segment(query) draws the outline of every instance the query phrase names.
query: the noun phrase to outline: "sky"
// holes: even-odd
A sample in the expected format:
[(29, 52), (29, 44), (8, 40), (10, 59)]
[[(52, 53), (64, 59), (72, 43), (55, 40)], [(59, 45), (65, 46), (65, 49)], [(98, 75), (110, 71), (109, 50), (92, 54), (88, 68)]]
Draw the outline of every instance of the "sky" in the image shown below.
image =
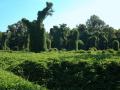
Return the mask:
[(76, 25), (81, 24), (85, 24), (88, 18), (89, 19), (91, 15), (95, 15), (94, 14), (98, 16), (108, 24), (116, 29), (119, 29), (120, 27), (120, 4), (120, 0), (0, 0), (0, 31), (5, 31), (7, 30), (7, 26), (12, 24), (15, 23), (23, 18), (26, 18), (30, 20), (31, 21), (36, 19), (37, 17), (37, 12), (41, 10), (46, 6), (46, 2), (48, 1), (53, 3), (54, 4), (53, 7), (54, 12), (52, 16), (47, 17), (44, 22), (46, 30), (49, 31), (49, 29), (53, 27), (53, 25), (57, 25), (65, 23), (66, 24), (71, 28), (76, 27)]

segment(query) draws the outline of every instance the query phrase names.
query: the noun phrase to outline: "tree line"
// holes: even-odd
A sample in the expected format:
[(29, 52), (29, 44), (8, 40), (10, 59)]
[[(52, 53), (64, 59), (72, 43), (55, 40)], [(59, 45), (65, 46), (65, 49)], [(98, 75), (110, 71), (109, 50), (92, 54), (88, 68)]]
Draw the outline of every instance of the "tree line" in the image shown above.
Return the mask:
[(50, 30), (50, 32), (46, 32), (45, 29), (43, 22), (46, 18), (48, 16), (53, 14), (53, 12), (52, 8), (53, 4), (47, 1), (46, 6), (42, 11), (38, 11), (38, 15), (37, 19), (32, 21), (32, 22), (24, 18), (16, 23), (8, 26), (8, 30), (5, 32), (0, 32), (0, 49), (3, 50), (17, 50), (19, 51), (24, 50), (28, 51), (37, 52), (49, 50), (52, 48), (55, 48), (59, 50), (64, 50), (62, 49), (69, 50), (81, 50), (79, 49), (87, 50), (92, 48), (100, 50), (111, 49), (119, 50), (120, 34), (120, 29), (118, 30), (117, 30), (112, 27), (108, 25), (96, 15), (92, 15), (86, 22), (86, 24), (80, 24), (75, 27), (76, 28), (71, 29), (66, 25), (68, 24), (61, 24), (57, 26), (53, 26)]

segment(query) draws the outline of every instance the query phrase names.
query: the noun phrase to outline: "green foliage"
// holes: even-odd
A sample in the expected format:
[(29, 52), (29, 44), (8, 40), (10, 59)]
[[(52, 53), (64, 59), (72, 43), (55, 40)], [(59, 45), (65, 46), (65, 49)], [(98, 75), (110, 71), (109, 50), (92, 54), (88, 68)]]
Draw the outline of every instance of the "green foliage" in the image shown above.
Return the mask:
[[(0, 90), (47, 90), (46, 88), (53, 90), (120, 90), (120, 50), (119, 52), (120, 30), (117, 31), (113, 28), (108, 25), (96, 15), (93, 15), (87, 20), (86, 25), (80, 23), (76, 28), (71, 29), (65, 24), (61, 24), (58, 26), (54, 26), (50, 29), (50, 33), (46, 32), (43, 22), (47, 16), (52, 15), (53, 11), (52, 8), (53, 4), (47, 1), (46, 6), (42, 11), (38, 11), (38, 15), (36, 20), (30, 21), (24, 18), (20, 21), (14, 24), (8, 26), (8, 30), (5, 32), (0, 32), (0, 49), (2, 50), (0, 53)], [(23, 52), (16, 52), (21, 50)], [(74, 50), (72, 51), (65, 51), (67, 50)], [(84, 51), (83, 49), (87, 50), (89, 51)], [(33, 51), (31, 52), (25, 52), (27, 51)], [(42, 86), (47, 88), (40, 87)], [(40, 52), (45, 51), (47, 52)], [(38, 53), (31, 53), (36, 52)]]
[(119, 41), (118, 40), (114, 40), (112, 43), (112, 46), (114, 50), (119, 50)]
[(48, 90), (44, 88), (39, 86), (40, 85), (36, 85), (32, 83), (27, 81), (28, 80), (22, 79), (22, 78), (17, 76), (12, 73), (2, 70), (0, 70), (0, 90)]
[[(86, 90), (92, 89), (90, 90), (98, 90), (99, 88), (103, 90), (119, 90), (119, 84), (120, 78), (119, 80), (120, 72), (119, 74), (120, 68), (120, 60), (116, 50), (115, 53), (108, 53), (108, 51), (103, 51), (106, 53), (102, 53), (102, 51), (89, 51), (92, 53), (88, 53), (87, 51), (80, 50), (81, 51), (56, 51), (37, 53), (21, 52), (17, 52), (13, 51), (11, 52), (3, 51), (5, 52), (0, 52), (0, 68), (3, 69), (1, 72), (0, 70), (0, 78), (1, 80), (0, 87), (5, 86), (10, 89), (14, 87), (11, 86), (14, 86), (15, 90), (17, 90), (17, 83), (19, 83), (26, 86), (23, 88), (30, 88), (35, 86), (33, 84), (28, 86), (29, 81), (46, 87), (49, 89), (55, 90), (57, 89), (62, 90), (66, 90), (70, 89), (74, 90), (78, 89), (79, 90), (81, 89)], [(3, 70), (6, 70), (9, 72), (12, 72), (17, 75), (14, 75), (11, 73), (8, 75), (4, 73), (3, 74)], [(20, 77), (25, 79), (20, 79), (20, 81), (18, 80)], [(3, 78), (5, 79), (3, 81), (2, 77)], [(41, 90), (39, 89), (35, 89), (36, 90)], [(20, 90), (21, 90), (22, 86), (21, 86)], [(28, 89), (24, 89), (22, 90), (26, 90)], [(34, 90), (34, 89), (30, 89), (30, 90)], [(1, 84), (1, 83), (5, 83), (3, 84)], [(40, 89), (42, 90), (44, 90), (44, 89)], [(15, 78), (17, 77), (18, 79)], [(26, 83), (23, 82), (25, 81)]]
[(91, 51), (97, 51), (97, 48), (96, 47), (92, 47), (88, 49)]
[(1, 50), (3, 45), (2, 44), (2, 32), (0, 32), (0, 48)]
[[(118, 31), (108, 25), (105, 24), (98, 16), (94, 15), (91, 16), (90, 19), (87, 20), (86, 25), (84, 24), (80, 24), (74, 28), (72, 29), (71, 29), (66, 25), (68, 24), (61, 24), (58, 26), (54, 26), (51, 28), (49, 33), (46, 32), (45, 29), (43, 22), (46, 18), (48, 15), (52, 15), (53, 11), (52, 8), (53, 4), (51, 3), (46, 3), (46, 7), (43, 10), (39, 11), (38, 10), (38, 15), (37, 20), (34, 20), (31, 22), (28, 20), (24, 18), (20, 21), (14, 24), (10, 25), (9, 26), (7, 32), (3, 33), (0, 34), (0, 49), (7, 50), (8, 50), (27, 51), (38, 52), (45, 51), (50, 48), (56, 48), (59, 50), (65, 49), (68, 50), (76, 50), (80, 49), (87, 50), (90, 48), (94, 47), (98, 49), (99, 50), (104, 50), (113, 48), (113, 46), (111, 42), (114, 40), (116, 40), (120, 41), (119, 33), (119, 29)], [(82, 40), (84, 44), (84, 47), (80, 46), (80, 44), (78, 40)], [(50, 44), (51, 42), (51, 46)]]
[(98, 16), (94, 15), (93, 14), (90, 18), (90, 19), (87, 20), (86, 24), (89, 31), (93, 31), (97, 30), (98, 31), (103, 29), (101, 28), (103, 28), (105, 24), (104, 21), (101, 20)]
[(96, 47), (98, 46), (98, 42), (97, 44), (98, 40), (96, 36), (91, 36), (90, 38), (89, 36), (88, 42), (88, 46), (89, 48)]
[(107, 49), (108, 45), (108, 40), (104, 35), (100, 35), (99, 38), (99, 49), (103, 50)]
[(49, 39), (46, 40), (47, 48), (47, 49), (51, 49), (51, 40)]
[(115, 53), (114, 49), (107, 49), (106, 52), (113, 53), (114, 54)]
[(68, 40), (67, 36), (68, 38), (69, 29), (66, 24), (60, 24), (60, 26), (52, 26), (54, 27), (50, 29), (50, 33), (52, 44), (52, 48), (55, 48), (62, 49), (67, 47)]
[(87, 26), (83, 24), (79, 24), (77, 27), (80, 34), (83, 32), (88, 28), (85, 27)]
[(82, 40), (78, 40), (78, 50), (85, 48), (84, 47), (84, 42)]
[(71, 30), (68, 38), (68, 44), (67, 47), (68, 45), (68, 50), (78, 50), (78, 45), (79, 33), (76, 29), (72, 29), (74, 30)]
[(26, 61), (20, 64), (15, 67), (11, 67), (10, 70), (12, 72), (19, 76), (21, 76), (26, 79), (32, 82), (38, 83), (40, 85), (44, 85), (46, 82), (45, 78), (46, 80), (49, 75), (46, 75), (49, 73), (46, 72), (46, 68), (42, 65), (36, 62), (30, 61)]
[(12, 50), (22, 50), (28, 47), (26, 46), (27, 38), (27, 27), (23, 25), (25, 24), (22, 23), (22, 21), (20, 21), (16, 23), (8, 26), (8, 32), (7, 30), (6, 35), (5, 39), (7, 40), (4, 40), (7, 47), (8, 47)]
[(38, 15), (37, 20), (32, 21), (34, 22), (29, 22), (29, 20), (23, 19), (22, 18), (23, 23), (27, 26), (28, 30), (28, 32), (30, 36), (29, 39), (30, 37), (29, 42), (30, 44), (29, 45), (30, 51), (37, 52), (43, 51), (47, 50), (46, 38), (46, 34), (43, 22), (45, 18), (49, 15), (51, 15), (53, 11), (52, 12), (52, 8), (53, 4), (48, 2), (47, 1), (46, 6), (43, 10), (38, 12)]

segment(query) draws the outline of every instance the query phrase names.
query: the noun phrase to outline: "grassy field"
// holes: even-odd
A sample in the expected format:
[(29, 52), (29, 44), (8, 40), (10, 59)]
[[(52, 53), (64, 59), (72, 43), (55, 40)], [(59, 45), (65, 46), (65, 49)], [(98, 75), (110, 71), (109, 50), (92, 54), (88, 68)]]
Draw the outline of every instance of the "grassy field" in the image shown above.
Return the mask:
[(46, 90), (46, 89), (42, 87), (46, 87), (49, 90), (88, 90), (120, 90), (120, 53), (119, 51), (115, 51), (110, 49), (111, 50), (101, 51), (96, 51), (92, 50), (86, 51), (82, 50), (76, 51), (56, 51), (37, 53), (25, 52), (5, 51), (1, 51), (0, 54), (0, 90)]

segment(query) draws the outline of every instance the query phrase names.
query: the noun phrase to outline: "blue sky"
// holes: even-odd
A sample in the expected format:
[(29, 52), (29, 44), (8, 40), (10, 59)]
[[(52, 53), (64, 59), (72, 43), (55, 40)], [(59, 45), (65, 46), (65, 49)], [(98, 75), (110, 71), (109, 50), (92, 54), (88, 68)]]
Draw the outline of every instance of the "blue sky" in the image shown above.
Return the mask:
[(72, 28), (81, 23), (85, 23), (90, 16), (94, 14), (97, 15), (108, 24), (113, 27), (117, 29), (120, 28), (120, 11), (119, 13), (120, 5), (120, 0), (1, 0), (0, 3), (0, 12), (1, 10), (0, 17), (0, 31), (5, 31), (7, 28), (7, 26), (12, 24), (20, 20), (24, 17), (25, 18), (29, 19), (31, 21), (37, 18), (37, 14), (38, 10), (42, 10), (45, 6), (45, 2), (48, 1), (53, 2), (54, 5), (53, 8), (55, 12), (54, 12), (52, 17), (48, 17), (44, 22), (46, 30), (49, 31), (49, 27), (50, 28), (54, 25), (58, 25), (64, 23), (68, 24), (68, 26)]

